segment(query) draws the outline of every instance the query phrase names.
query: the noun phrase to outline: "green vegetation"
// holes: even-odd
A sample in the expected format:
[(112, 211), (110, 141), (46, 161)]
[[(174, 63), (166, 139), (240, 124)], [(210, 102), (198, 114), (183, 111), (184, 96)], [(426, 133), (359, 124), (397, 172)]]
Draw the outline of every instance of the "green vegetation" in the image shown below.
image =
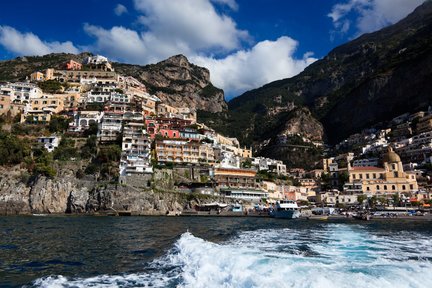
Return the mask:
[[(96, 156), (92, 161), (86, 168), (84, 172), (87, 174), (99, 175), (97, 176), (102, 178), (100, 179), (112, 180), (118, 178), (118, 171), (119, 163), (121, 155), (121, 148), (117, 145), (109, 145), (105, 146), (101, 146)], [(95, 138), (90, 138), (86, 144), (88, 155), (93, 155), (94, 149)]]
[(67, 137), (63, 137), (58, 147), (54, 150), (53, 155), (53, 159), (63, 161), (76, 160), (80, 155), (77, 148), (75, 146), (75, 140), (72, 139)]
[(12, 134), (6, 133), (0, 131), (0, 165), (14, 165), (22, 163), (26, 157), (29, 157), (31, 152), (31, 147), (27, 140), (18, 138), (17, 136)]
[(54, 94), (55, 93), (60, 93), (64, 91), (67, 87), (67, 84), (61, 83), (59, 81), (55, 80), (48, 80), (46, 81), (38, 82), (38, 87), (42, 89), (43, 92), (48, 93)]
[(48, 130), (52, 133), (62, 133), (66, 132), (69, 126), (70, 119), (69, 118), (57, 115), (53, 115), (49, 124), (48, 125)]
[(223, 90), (216, 87), (211, 84), (213, 83), (209, 83), (208, 85), (201, 90), (200, 95), (202, 97), (206, 98), (210, 98), (214, 96), (219, 93), (223, 93)]

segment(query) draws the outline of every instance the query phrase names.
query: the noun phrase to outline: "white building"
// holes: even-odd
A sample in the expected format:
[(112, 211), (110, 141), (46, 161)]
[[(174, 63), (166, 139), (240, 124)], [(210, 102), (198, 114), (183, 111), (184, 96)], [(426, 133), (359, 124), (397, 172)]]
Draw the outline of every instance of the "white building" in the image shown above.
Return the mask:
[(57, 136), (51, 136), (47, 137), (39, 137), (37, 140), (38, 142), (43, 144), (45, 149), (49, 152), (53, 152), (55, 148), (56, 148), (59, 146), (61, 139), (61, 137)]
[(43, 93), (41, 89), (36, 85), (31, 83), (19, 82), (14, 83), (10, 83), (0, 86), (0, 95), (9, 96), (11, 103), (21, 103), (25, 104), (30, 102), (30, 99), (36, 98), (40, 98)]
[(120, 165), (120, 176), (131, 176), (137, 174), (153, 173), (151, 163), (151, 144), (150, 139), (146, 133), (144, 129), (144, 123), (139, 123), (131, 122), (126, 124), (123, 130), (122, 147), (122, 153)]
[(121, 114), (113, 113), (104, 113), (104, 114), (101, 121), (99, 125), (98, 134), (99, 141), (104, 142), (111, 142), (117, 140), (117, 137), (121, 134), (122, 130), (123, 117)]
[(263, 157), (254, 157), (256, 158), (252, 158), (252, 165), (253, 165), (260, 171), (267, 171), (275, 173), (278, 175), (286, 175), (287, 173), (286, 166), (281, 160), (277, 160)]
[(94, 111), (80, 111), (74, 113), (73, 120), (69, 125), (69, 131), (72, 132), (81, 132), (89, 128), (92, 123), (97, 124), (99, 124), (104, 114), (104, 112)]

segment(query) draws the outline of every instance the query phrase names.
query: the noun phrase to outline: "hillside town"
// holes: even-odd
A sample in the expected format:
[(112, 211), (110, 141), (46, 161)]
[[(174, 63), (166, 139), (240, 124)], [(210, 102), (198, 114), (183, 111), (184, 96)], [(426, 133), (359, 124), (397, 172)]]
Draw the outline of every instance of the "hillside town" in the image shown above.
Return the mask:
[[(90, 56), (81, 63), (71, 60), (64, 64), (62, 70), (50, 68), (32, 73), (25, 82), (3, 83), (0, 87), (0, 114), (30, 128), (60, 122), (67, 123), (65, 131), (56, 131), (52, 134), (30, 135), (33, 146), (44, 147), (48, 153), (53, 153), (62, 146), (71, 145), (76, 149), (90, 149), (89, 138), (99, 151), (105, 147), (118, 147), (117, 167), (110, 167), (109, 177), (119, 184), (139, 189), (156, 189), (154, 174), (156, 170), (170, 169), (175, 177), (175, 191), (181, 193), (197, 193), (249, 201), (253, 203), (270, 204), (283, 199), (293, 200), (302, 205), (312, 204), (335, 207), (347, 207), (363, 205), (405, 205), (430, 207), (430, 176), (432, 141), (432, 113), (422, 111), (397, 117), (381, 129), (368, 129), (341, 142), (333, 150), (325, 149), (326, 154), (334, 157), (325, 156), (315, 169), (307, 171), (301, 167), (287, 167), (282, 161), (253, 155), (252, 147), (241, 146), (237, 139), (224, 136), (198, 121), (197, 112), (189, 108), (171, 106), (148, 92), (145, 85), (133, 77), (118, 74), (105, 56)], [(85, 170), (86, 174), (98, 174), (91, 163)], [(70, 157), (62, 160), (73, 161), (80, 157)]]

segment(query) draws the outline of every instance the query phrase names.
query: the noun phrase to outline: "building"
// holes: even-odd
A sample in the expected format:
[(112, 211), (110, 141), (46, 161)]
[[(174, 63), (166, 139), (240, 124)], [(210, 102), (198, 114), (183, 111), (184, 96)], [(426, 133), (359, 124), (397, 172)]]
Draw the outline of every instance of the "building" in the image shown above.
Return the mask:
[(0, 115), (7, 114), (11, 109), (11, 100), (10, 96), (0, 95)]
[(413, 193), (418, 191), (418, 185), (416, 179), (415, 174), (404, 172), (403, 166), (401, 161), (399, 155), (395, 153), (389, 145), (388, 149), (383, 158), (384, 167), (349, 167), (348, 171), (349, 175), (349, 182), (345, 184), (344, 191), (362, 194), (363, 193), (373, 195), (387, 195), (397, 193)]
[(45, 75), (43, 73), (39, 72), (32, 72), (34, 73), (30, 74), (30, 80), (33, 81), (44, 81), (45, 79)]
[(114, 71), (114, 70), (106, 57), (99, 55), (95, 55), (97, 56), (90, 56), (84, 60), (83, 64), (84, 64), (90, 69), (95, 70), (110, 71), (110, 72)]
[(353, 167), (369, 167), (374, 166), (372, 167), (378, 166), (378, 158), (367, 158), (365, 159), (358, 159), (353, 161)]
[(156, 140), (155, 143), (155, 148), (157, 160), (160, 163), (172, 162), (177, 163), (198, 163), (199, 159), (199, 144), (195, 141), (171, 140)]
[(223, 168), (219, 167), (214, 169), (214, 180), (216, 181), (218, 190), (221, 195), (230, 198), (241, 199), (258, 202), (264, 199), (268, 199), (269, 193), (260, 189), (260, 185), (256, 180), (256, 170), (250, 169), (228, 168)]
[(42, 143), (43, 144), (45, 149), (49, 152), (53, 152), (55, 148), (56, 148), (59, 146), (61, 139), (61, 137), (53, 135), (54, 136), (44, 137), (40, 137), (37, 139), (38, 143)]
[(91, 124), (99, 124), (101, 121), (104, 114), (104, 112), (94, 111), (78, 111), (80, 112), (75, 112), (73, 116), (73, 121), (69, 123), (69, 131), (72, 132), (82, 132), (90, 127)]
[(104, 114), (101, 121), (99, 125), (98, 134), (98, 138), (100, 142), (113, 142), (117, 140), (122, 131), (123, 116), (121, 114), (113, 113), (104, 113)]
[(70, 60), (64, 64), (64, 68), (67, 70), (81, 70), (82, 68), (82, 64), (73, 60)]
[[(281, 160), (277, 160), (263, 157), (254, 157), (256, 158), (252, 158), (252, 165), (253, 165), (260, 171), (268, 171), (274, 173), (278, 175), (283, 175), (283, 176), (287, 175), (287, 171), (286, 166)], [(251, 158), (249, 157), (245, 157), (241, 156), (244, 158)]]
[(419, 119), (419, 120), (416, 126), (416, 132), (419, 133), (427, 132), (432, 130), (432, 115), (428, 115)]
[(125, 124), (123, 131), (122, 144), (122, 152), (120, 164), (120, 177), (125, 176), (132, 176), (136, 174), (144, 174), (153, 172), (151, 162), (151, 143), (150, 138), (146, 135), (143, 123), (130, 122), (130, 123)]
[(41, 89), (34, 84), (30, 83), (20, 82), (10, 83), (0, 86), (0, 96), (6, 96), (10, 97), (10, 103), (18, 103), (25, 104), (30, 103), (30, 99), (35, 98), (40, 98), (43, 93)]

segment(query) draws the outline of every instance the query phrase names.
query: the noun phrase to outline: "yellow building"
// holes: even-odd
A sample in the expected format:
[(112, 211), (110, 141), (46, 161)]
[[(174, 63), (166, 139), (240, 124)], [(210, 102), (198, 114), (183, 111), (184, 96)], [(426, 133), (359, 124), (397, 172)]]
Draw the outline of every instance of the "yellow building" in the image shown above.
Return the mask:
[(43, 73), (39, 72), (35, 72), (30, 75), (30, 80), (33, 81), (44, 81), (45, 79), (45, 75)]
[(11, 100), (10, 96), (0, 95), (0, 115), (5, 114), (7, 114), (10, 110)]
[(398, 193), (410, 193), (418, 191), (418, 185), (414, 174), (404, 172), (400, 157), (395, 153), (391, 147), (388, 147), (388, 150), (383, 159), (384, 164), (384, 168), (374, 167), (355, 167), (349, 168), (349, 183), (345, 183), (344, 190), (350, 192), (364, 193), (373, 195), (378, 194), (384, 195)]
[(49, 111), (56, 114), (64, 110), (64, 100), (60, 97), (54, 97), (42, 96), (44, 97), (30, 99), (30, 104), (32, 112), (33, 111)]
[(229, 168), (214, 168), (214, 177), (219, 187), (242, 188), (259, 188), (259, 185), (256, 183), (255, 178), (256, 174), (256, 170), (249, 169)]
[(170, 140), (160, 140), (156, 142), (156, 153), (157, 161), (160, 162), (188, 163), (193, 163), (197, 164), (203, 162), (210, 163), (214, 163), (214, 153), (213, 149), (210, 145), (206, 144), (201, 144), (197, 141)]

